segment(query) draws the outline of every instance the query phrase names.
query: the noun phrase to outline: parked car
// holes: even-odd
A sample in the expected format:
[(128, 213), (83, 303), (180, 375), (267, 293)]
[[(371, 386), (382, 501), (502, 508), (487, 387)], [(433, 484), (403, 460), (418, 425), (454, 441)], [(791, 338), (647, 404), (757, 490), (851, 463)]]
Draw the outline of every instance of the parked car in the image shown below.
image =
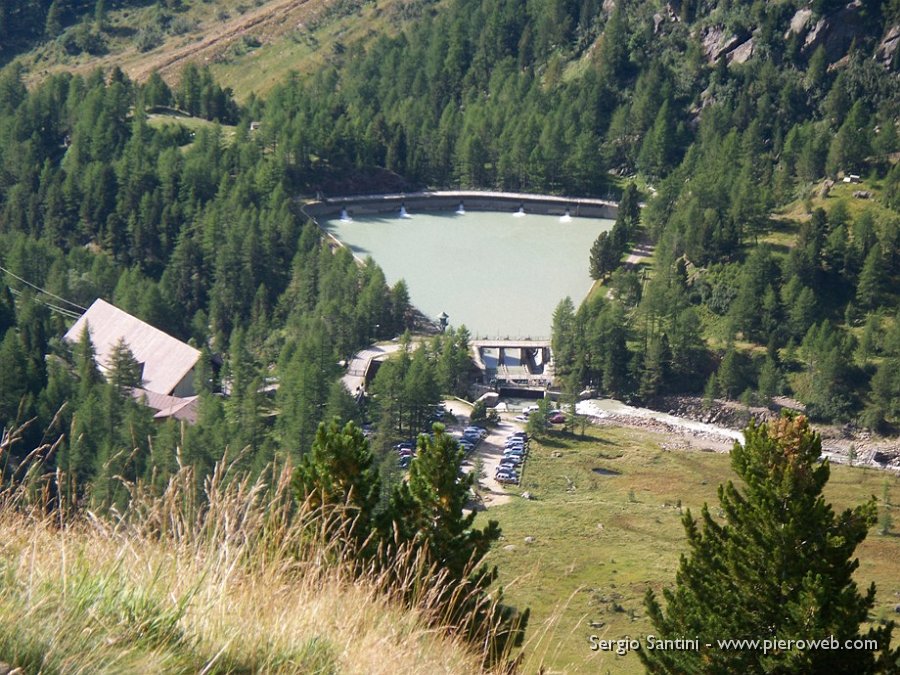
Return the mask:
[(561, 424), (566, 422), (566, 417), (564, 413), (559, 412), (549, 417), (549, 422), (555, 424)]
[(528, 416), (526, 415), (518, 415), (514, 417), (514, 420), (520, 422), (527, 422), (528, 420)]
[(495, 475), (495, 481), (502, 483), (518, 483), (518, 478), (516, 474), (509, 472), (500, 472)]
[(468, 441), (463, 439), (458, 441), (459, 446), (467, 453), (474, 451), (474, 444)]
[(410, 465), (412, 460), (412, 456), (404, 456), (399, 459), (399, 465), (401, 469), (407, 469)]
[(524, 461), (525, 455), (516, 453), (516, 454), (511, 453), (509, 454), (504, 454), (501, 461), (508, 461), (522, 463), (520, 462)]

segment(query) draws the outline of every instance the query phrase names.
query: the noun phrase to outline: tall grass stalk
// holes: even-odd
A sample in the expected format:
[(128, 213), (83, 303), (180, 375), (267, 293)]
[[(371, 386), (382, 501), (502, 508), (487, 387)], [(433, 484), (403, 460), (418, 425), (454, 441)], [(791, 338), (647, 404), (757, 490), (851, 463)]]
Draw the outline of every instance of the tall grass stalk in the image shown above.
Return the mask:
[(481, 673), (485, 655), (462, 640), (467, 620), (457, 621), (456, 635), (439, 627), (448, 591), (445, 578), (410, 549), (399, 548), (391, 570), (362, 567), (355, 554), (357, 544), (338, 512), (323, 512), (295, 502), (290, 486), (291, 466), (271, 466), (259, 477), (240, 476), (224, 461), (199, 485), (191, 467), (182, 466), (161, 490), (151, 489), (152, 482), (127, 484), (127, 507), (99, 514), (57, 498), (68, 482), (60, 472), (46, 473), (40, 460), (54, 450), (45, 444), (17, 469), (22, 473), (0, 492), (0, 659), (34, 673), (224, 673), (228, 672)]

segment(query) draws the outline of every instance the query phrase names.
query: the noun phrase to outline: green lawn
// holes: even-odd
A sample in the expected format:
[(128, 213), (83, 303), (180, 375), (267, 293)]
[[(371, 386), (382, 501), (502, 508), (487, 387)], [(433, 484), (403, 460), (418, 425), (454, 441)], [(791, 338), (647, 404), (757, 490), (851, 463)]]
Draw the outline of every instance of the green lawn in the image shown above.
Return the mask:
[[(593, 634), (607, 640), (645, 636), (650, 630), (642, 600), (648, 586), (658, 590), (673, 583), (680, 553), (686, 549), (678, 504), (697, 513), (704, 501), (717, 506), (716, 491), (718, 484), (733, 477), (727, 455), (694, 451), (666, 451), (660, 447), (668, 438), (627, 429), (601, 427), (590, 429), (587, 441), (556, 434), (533, 448), (521, 486), (510, 492), (530, 491), (536, 500), (517, 499), (489, 510), (488, 516), (500, 521), (505, 537), (490, 555), (490, 563), (498, 565), (508, 601), (532, 608), (525, 672), (535, 672), (544, 664), (549, 672), (634, 673), (643, 672), (636, 656), (590, 651), (589, 636)], [(900, 535), (881, 537), (873, 531), (858, 551), (861, 562), (858, 578), (863, 586), (874, 580), (878, 587), (876, 618), (889, 617), (900, 600)], [(855, 504), (872, 494), (881, 497), (885, 472), (834, 466), (827, 494), (837, 508)], [(900, 505), (900, 478), (890, 478), (891, 502)], [(597, 475), (594, 468), (616, 471), (618, 475)], [(534, 543), (525, 543), (525, 537), (534, 537)]]
[[(194, 133), (203, 128), (214, 128), (218, 123), (206, 120), (202, 118), (169, 114), (158, 114), (154, 113), (147, 116), (147, 124), (153, 127), (160, 128), (171, 126), (180, 126)], [(223, 142), (229, 146), (232, 142), (236, 131), (236, 127), (228, 125), (224, 125), (218, 124), (221, 130)]]

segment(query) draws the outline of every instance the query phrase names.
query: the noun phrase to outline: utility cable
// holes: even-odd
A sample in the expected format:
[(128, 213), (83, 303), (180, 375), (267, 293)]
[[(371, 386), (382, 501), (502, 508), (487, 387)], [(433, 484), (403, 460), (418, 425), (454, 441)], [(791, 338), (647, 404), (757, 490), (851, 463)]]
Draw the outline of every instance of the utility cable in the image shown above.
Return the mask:
[(0, 271), (7, 273), (15, 279), (35, 289), (67, 304), (77, 308), (83, 311), (87, 311), (87, 308), (67, 300), (40, 287), (22, 278), (0, 265)]

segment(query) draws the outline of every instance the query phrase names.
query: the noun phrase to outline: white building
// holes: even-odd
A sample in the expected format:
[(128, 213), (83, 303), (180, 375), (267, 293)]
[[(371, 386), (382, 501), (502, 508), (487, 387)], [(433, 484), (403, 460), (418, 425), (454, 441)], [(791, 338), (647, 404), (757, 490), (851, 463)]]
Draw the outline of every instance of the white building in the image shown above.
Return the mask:
[(142, 368), (142, 390), (135, 390), (137, 398), (142, 398), (151, 408), (156, 397), (148, 396), (147, 393), (163, 395), (168, 410), (177, 407), (178, 399), (184, 400), (195, 396), (194, 372), (201, 354), (200, 351), (104, 301), (98, 298), (65, 334), (65, 340), (73, 344), (78, 342), (86, 326), (95, 350), (97, 364), (103, 374), (109, 369), (111, 353), (119, 340), (123, 339)]

